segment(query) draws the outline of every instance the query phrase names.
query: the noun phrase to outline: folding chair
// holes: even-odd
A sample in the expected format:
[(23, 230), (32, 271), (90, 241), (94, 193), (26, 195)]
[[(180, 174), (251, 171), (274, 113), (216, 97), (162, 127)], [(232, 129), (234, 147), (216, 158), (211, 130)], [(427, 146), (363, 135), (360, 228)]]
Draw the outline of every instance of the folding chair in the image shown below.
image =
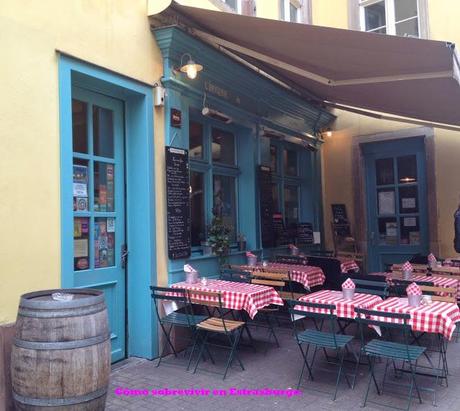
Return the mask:
[[(393, 278), (391, 282), (393, 284), (389, 287), (390, 293), (398, 297), (404, 297), (407, 295), (406, 292), (406, 288), (414, 281), (401, 279)], [(433, 286), (433, 283), (428, 281), (416, 281), (416, 283), (420, 286)]]
[[(156, 367), (160, 365), (165, 351), (168, 345), (177, 359), (177, 352), (171, 341), (170, 337), (173, 327), (189, 328), (192, 334), (192, 338), (186, 340), (193, 341), (193, 346), (189, 358), (187, 366), (188, 371), (196, 346), (197, 340), (196, 325), (207, 319), (208, 316), (193, 314), (193, 308), (187, 296), (187, 291), (183, 289), (154, 286), (150, 286), (151, 292), (151, 296), (154, 301), (155, 309), (159, 324), (164, 334), (165, 338), (164, 344)], [(160, 312), (161, 311), (160, 302), (168, 301), (176, 305), (175, 310), (161, 317)], [(181, 307), (184, 312), (175, 311)], [(211, 360), (213, 361), (212, 357), (210, 356)]]
[(381, 281), (374, 281), (359, 279), (354, 278), (353, 281), (356, 287), (354, 292), (360, 293), (376, 295), (380, 296), (384, 299), (388, 297), (388, 283)]
[[(339, 358), (339, 369), (337, 375), (335, 390), (333, 396), (335, 401), (342, 373), (345, 352), (345, 348), (354, 337), (348, 335), (336, 334), (335, 327), (337, 317), (334, 313), (335, 305), (313, 303), (309, 302), (292, 300), (287, 300), (288, 307), (293, 326), (295, 337), (304, 361), (297, 387), (299, 389), (305, 369), (307, 369), (310, 381), (314, 379), (312, 372), (316, 352), (318, 348), (322, 348), (323, 350), (330, 349), (336, 350)], [(326, 332), (319, 329), (309, 329), (302, 331), (298, 329), (295, 316), (312, 318), (313, 320), (328, 321), (329, 323), (331, 332)], [(311, 364), (308, 360), (308, 353), (311, 345), (315, 347)], [(314, 311), (305, 311), (298, 309), (299, 306), (307, 308)], [(348, 385), (351, 386), (345, 374)]]
[[(208, 305), (216, 308), (219, 315), (218, 317), (211, 317), (197, 324), (197, 330), (199, 334), (201, 347), (199, 353), (194, 369), (193, 373), (196, 373), (199, 363), (203, 357), (204, 352), (210, 345), (224, 348), (230, 350), (223, 375), (223, 379), (225, 379), (229, 368), (235, 358), (244, 372), (244, 367), (238, 355), (237, 350), (242, 331), (245, 324), (243, 321), (238, 321), (226, 319), (225, 320), (221, 293), (197, 290), (189, 291), (189, 298), (192, 303), (197, 304)], [(223, 335), (228, 345), (213, 343), (208, 341), (209, 335)], [(198, 297), (204, 297), (205, 301)]]
[[(425, 347), (409, 345), (408, 339), (411, 328), (407, 321), (410, 320), (410, 314), (391, 313), (379, 311), (355, 308), (357, 316), (355, 321), (359, 324), (361, 345), (359, 354), (358, 365), (361, 356), (364, 354), (368, 357), (370, 374), (367, 388), (364, 399), (363, 408), (369, 402), (380, 405), (387, 406), (386, 404), (374, 402), (368, 399), (371, 383), (374, 382), (378, 395), (383, 394), (387, 372), (390, 359), (396, 372), (396, 366), (395, 361), (401, 361), (408, 364), (410, 369), (411, 381), (408, 397), (408, 404), (406, 410), (409, 410), (412, 400), (414, 386), (420, 403), (422, 403), (420, 392), (415, 379), (415, 374), (418, 360), (425, 350)], [(380, 339), (373, 339), (366, 344), (364, 337), (364, 328), (369, 326), (380, 327), (380, 329), (395, 330), (400, 331), (403, 337), (403, 343), (389, 341), (383, 337)], [(377, 382), (375, 372), (375, 358), (383, 358), (387, 360), (382, 383), (382, 388), (380, 389)], [(377, 317), (386, 319), (386, 321), (373, 319)], [(392, 409), (397, 407), (390, 406)]]

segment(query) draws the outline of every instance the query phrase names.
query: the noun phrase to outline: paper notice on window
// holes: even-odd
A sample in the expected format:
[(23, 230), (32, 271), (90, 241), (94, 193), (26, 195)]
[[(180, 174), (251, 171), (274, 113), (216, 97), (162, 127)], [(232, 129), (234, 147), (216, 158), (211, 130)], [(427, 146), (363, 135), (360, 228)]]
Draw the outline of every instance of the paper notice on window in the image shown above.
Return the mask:
[(398, 234), (397, 223), (395, 222), (387, 222), (386, 225), (386, 236), (391, 237), (396, 237)]
[(88, 255), (88, 239), (75, 239), (74, 242), (74, 258), (85, 257), (89, 256)]
[(379, 192), (378, 193), (378, 198), (379, 214), (395, 214), (395, 195), (394, 191), (381, 191)]
[(402, 208), (405, 209), (411, 209), (416, 208), (416, 199), (414, 198), (402, 198)]
[(107, 218), (107, 231), (108, 233), (113, 232), (115, 232), (115, 218), (109, 218), (111, 217)]
[(313, 232), (313, 243), (316, 244), (320, 244), (321, 242), (321, 233), (319, 232)]
[(405, 217), (403, 220), (403, 225), (406, 227), (416, 227), (416, 217)]
[(87, 184), (83, 183), (73, 183), (73, 196), (76, 197), (88, 197), (87, 186)]

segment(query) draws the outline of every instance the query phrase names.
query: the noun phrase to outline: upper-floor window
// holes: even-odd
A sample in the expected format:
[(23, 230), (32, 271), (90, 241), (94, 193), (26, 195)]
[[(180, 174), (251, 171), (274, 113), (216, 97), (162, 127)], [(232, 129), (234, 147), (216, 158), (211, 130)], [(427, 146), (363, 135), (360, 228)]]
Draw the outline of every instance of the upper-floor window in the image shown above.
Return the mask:
[(291, 22), (300, 23), (308, 23), (309, 18), (307, 18), (307, 13), (305, 9), (309, 6), (308, 0), (280, 0), (280, 19)]
[(242, 0), (221, 0), (236, 12), (241, 14), (242, 10)]
[(360, 24), (363, 31), (402, 36), (421, 37), (421, 13), (420, 0), (360, 0)]

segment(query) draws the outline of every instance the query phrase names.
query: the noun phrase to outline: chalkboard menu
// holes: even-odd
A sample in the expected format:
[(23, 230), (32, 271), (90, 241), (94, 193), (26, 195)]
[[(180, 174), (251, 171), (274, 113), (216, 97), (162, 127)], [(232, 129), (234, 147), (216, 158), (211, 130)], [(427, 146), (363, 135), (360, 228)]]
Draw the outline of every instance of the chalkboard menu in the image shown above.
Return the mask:
[(191, 253), (191, 237), (190, 204), (189, 177), (188, 150), (171, 147), (166, 147), (166, 181), (167, 203), (167, 220), (168, 242), (168, 255), (170, 259), (175, 259), (188, 258)]
[(345, 204), (331, 204), (333, 219), (334, 223), (341, 223), (339, 224), (347, 223), (348, 221), (347, 215), (346, 208)]
[(313, 227), (311, 223), (298, 223), (297, 226), (297, 243), (300, 244), (312, 244), (314, 243), (313, 232)]
[(271, 173), (270, 168), (265, 166), (259, 166), (258, 174), (260, 194), (259, 192), (260, 210), (262, 247), (271, 247), (275, 246), (275, 242), (273, 222), (272, 218), (274, 205), (273, 206)]
[(273, 229), (275, 240), (275, 242), (277, 246), (289, 244), (290, 240), (288, 230), (286, 230), (284, 223), (283, 217), (281, 213), (274, 213), (272, 216), (272, 221)]

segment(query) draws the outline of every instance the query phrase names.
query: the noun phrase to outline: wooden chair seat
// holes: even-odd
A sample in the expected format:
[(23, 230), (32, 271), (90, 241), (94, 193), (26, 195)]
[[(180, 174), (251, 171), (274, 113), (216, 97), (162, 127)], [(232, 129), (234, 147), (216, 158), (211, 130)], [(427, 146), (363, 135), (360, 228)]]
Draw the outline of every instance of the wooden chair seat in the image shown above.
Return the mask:
[(278, 293), (283, 300), (285, 300), (292, 299), (297, 300), (301, 297), (305, 295), (306, 294), (298, 293), (292, 293), (288, 291), (278, 291)]
[[(211, 317), (197, 325), (197, 328), (203, 329), (208, 331), (220, 333), (225, 333), (225, 330), (226, 327), (227, 331), (233, 331), (245, 325), (245, 323), (241, 321), (229, 320), (227, 319), (223, 320), (220, 318), (215, 317)], [(225, 320), (225, 328), (223, 323)]]

